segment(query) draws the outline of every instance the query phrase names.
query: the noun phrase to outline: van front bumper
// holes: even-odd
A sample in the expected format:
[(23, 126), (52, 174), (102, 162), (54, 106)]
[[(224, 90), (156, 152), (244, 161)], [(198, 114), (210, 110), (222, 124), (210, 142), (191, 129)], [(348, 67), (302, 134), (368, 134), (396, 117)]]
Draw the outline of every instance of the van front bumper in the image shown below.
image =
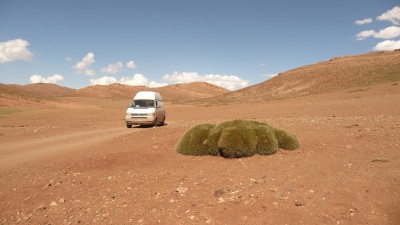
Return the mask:
[(156, 119), (152, 116), (142, 117), (135, 117), (128, 115), (130, 116), (126, 116), (125, 120), (127, 125), (150, 125), (154, 124), (155, 120)]

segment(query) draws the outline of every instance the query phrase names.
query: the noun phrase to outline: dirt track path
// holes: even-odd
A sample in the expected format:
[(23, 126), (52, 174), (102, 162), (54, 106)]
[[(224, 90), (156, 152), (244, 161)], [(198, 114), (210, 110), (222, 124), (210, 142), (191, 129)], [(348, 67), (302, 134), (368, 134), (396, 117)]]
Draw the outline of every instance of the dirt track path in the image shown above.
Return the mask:
[(19, 163), (23, 163), (28, 161), (41, 160), (46, 157), (67, 153), (71, 153), (77, 150), (90, 148), (99, 145), (103, 142), (129, 133), (141, 131), (141, 128), (131, 129), (127, 129), (123, 126), (118, 128), (98, 129), (75, 132), (65, 132), (65, 133), (32, 139), (25, 140), (20, 142), (15, 142), (3, 143), (0, 152), (0, 167), (2, 168)]

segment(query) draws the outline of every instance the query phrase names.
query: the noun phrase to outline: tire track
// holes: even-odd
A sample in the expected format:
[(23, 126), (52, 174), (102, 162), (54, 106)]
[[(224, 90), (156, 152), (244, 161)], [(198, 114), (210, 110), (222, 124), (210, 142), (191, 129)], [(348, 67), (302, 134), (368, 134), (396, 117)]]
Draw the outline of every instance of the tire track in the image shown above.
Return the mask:
[(34, 161), (45, 157), (54, 156), (66, 153), (71, 153), (81, 149), (88, 149), (112, 139), (118, 137), (134, 132), (138, 132), (143, 130), (139, 128), (133, 129), (128, 129), (124, 127), (119, 128), (113, 128), (82, 131), (70, 133), (65, 133), (47, 137), (24, 140), (20, 142), (4, 143), (1, 144), (0, 157), (0, 167), (3, 168), (12, 165), (30, 161)]

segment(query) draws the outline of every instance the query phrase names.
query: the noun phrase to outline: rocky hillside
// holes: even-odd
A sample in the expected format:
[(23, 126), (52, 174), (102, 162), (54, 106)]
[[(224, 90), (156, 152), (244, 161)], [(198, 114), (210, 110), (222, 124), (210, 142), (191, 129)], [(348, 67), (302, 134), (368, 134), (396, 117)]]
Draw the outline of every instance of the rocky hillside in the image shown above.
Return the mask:
[(19, 85), (12, 85), (15, 87), (27, 92), (35, 94), (52, 98), (52, 97), (67, 96), (71, 95), (75, 93), (75, 89), (64, 87), (55, 84), (43, 83), (35, 83), (37, 84)]
[(394, 51), (390, 52), (375, 52), (362, 55), (352, 56), (337, 57), (327, 61), (301, 67), (282, 73), (266, 81), (243, 89), (225, 94), (216, 98), (199, 100), (198, 102), (207, 103), (219, 103), (250, 102), (265, 101), (296, 97), (324, 93), (387, 82), (396, 81), (400, 81), (400, 51)]
[(8, 85), (0, 83), (0, 107), (3, 106), (16, 106), (27, 105), (38, 104), (42, 103), (45, 99), (43, 96), (39, 95), (29, 92), (23, 90), (19, 88), (19, 85)]
[(220, 87), (208, 83), (202, 82), (192, 82), (194, 83), (182, 84), (178, 84), (170, 85), (158, 88), (150, 88), (142, 86), (130, 86), (119, 84), (105, 85), (101, 85), (91, 86), (77, 90), (75, 95), (82, 97), (108, 98), (123, 99), (128, 99), (133, 98), (135, 94), (139, 91), (153, 91), (157, 92), (161, 94), (165, 102), (180, 103), (189, 101), (193, 101), (202, 98), (207, 98), (227, 93), (229, 91)]

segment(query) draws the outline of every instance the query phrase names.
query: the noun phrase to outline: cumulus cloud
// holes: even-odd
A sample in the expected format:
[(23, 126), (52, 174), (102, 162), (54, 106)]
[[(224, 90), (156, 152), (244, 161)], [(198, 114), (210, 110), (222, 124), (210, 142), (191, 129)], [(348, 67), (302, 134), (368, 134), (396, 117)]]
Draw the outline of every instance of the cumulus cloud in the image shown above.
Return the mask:
[(31, 60), (33, 56), (32, 52), (27, 47), (31, 44), (27, 41), (22, 39), (13, 39), (15, 40), (11, 40), (4, 42), (0, 42), (0, 63), (12, 62), (18, 60), (29, 61)]
[(91, 69), (91, 63), (92, 65), (95, 61), (94, 58), (94, 54), (91, 52), (90, 52), (84, 57), (83, 57), (81, 61), (79, 61), (75, 66), (74, 64), (74, 69), (79, 73), (84, 74), (88, 76), (94, 76), (95, 74), (94, 70)]
[(168, 85), (165, 83), (158, 83), (154, 81), (150, 81), (142, 74), (136, 74), (132, 77), (122, 77), (122, 78), (118, 80), (114, 77), (104, 76), (100, 78), (96, 79), (91, 79), (90, 82), (93, 85), (109, 85), (115, 83), (117, 83), (132, 86), (139, 86), (156, 87), (160, 87)]
[(367, 19), (357, 20), (356, 19), (355, 24), (358, 25), (363, 25), (368, 24), (373, 22), (373, 19), (371, 18), (365, 18)]
[(369, 37), (372, 37), (384, 39), (390, 39), (395, 38), (400, 36), (400, 27), (396, 26), (390, 26), (377, 32), (373, 30), (362, 31), (356, 35), (357, 40), (363, 40)]
[(135, 74), (132, 78), (128, 77), (122, 77), (119, 81), (119, 83), (132, 86), (139, 86), (156, 87), (160, 87), (168, 85), (165, 83), (158, 83), (154, 81), (149, 81), (144, 75), (140, 74)]
[(126, 63), (127, 68), (133, 69), (137, 68), (137, 66), (134, 61), (128, 61), (130, 62)]
[(391, 26), (384, 29), (379, 31), (379, 32), (374, 35), (374, 37), (384, 39), (391, 39), (400, 36), (400, 27), (396, 26)]
[(393, 23), (395, 25), (400, 25), (400, 6), (395, 6), (393, 9), (389, 10), (385, 13), (377, 17), (377, 20), (382, 21), (389, 21)]
[(107, 76), (103, 76), (103, 77), (96, 79), (90, 79), (91, 86), (92, 85), (109, 85), (117, 82), (116, 78)]
[(377, 33), (373, 30), (366, 30), (368, 31), (363, 31), (357, 34), (356, 36), (357, 40), (359, 40), (360, 41), (372, 36), (376, 35)]
[(102, 68), (101, 71), (101, 72), (113, 74), (119, 73), (124, 67), (123, 63), (121, 62), (116, 62), (118, 63), (111, 64), (106, 67)]
[(394, 40), (385, 40), (385, 41), (378, 43), (373, 49), (373, 50), (378, 51), (392, 51), (398, 49), (400, 49), (400, 40), (396, 41)]
[(59, 82), (64, 80), (64, 77), (62, 75), (54, 74), (55, 75), (45, 78), (40, 75), (32, 75), (30, 78), (31, 83), (48, 83), (57, 84)]
[(140, 74), (135, 74), (132, 78), (128, 77), (123, 77), (120, 79), (120, 83), (123, 84), (133, 86), (146, 86), (148, 84), (148, 80), (147, 79), (144, 75)]
[(223, 87), (229, 90), (235, 90), (248, 86), (248, 81), (242, 79), (236, 76), (230, 75), (216, 75), (212, 74), (204, 75), (200, 75), (196, 72), (180, 72), (174, 71), (172, 75), (167, 74), (163, 76), (163, 80), (172, 82), (181, 83), (186, 83), (195, 82), (197, 81), (210, 83), (219, 86)]

